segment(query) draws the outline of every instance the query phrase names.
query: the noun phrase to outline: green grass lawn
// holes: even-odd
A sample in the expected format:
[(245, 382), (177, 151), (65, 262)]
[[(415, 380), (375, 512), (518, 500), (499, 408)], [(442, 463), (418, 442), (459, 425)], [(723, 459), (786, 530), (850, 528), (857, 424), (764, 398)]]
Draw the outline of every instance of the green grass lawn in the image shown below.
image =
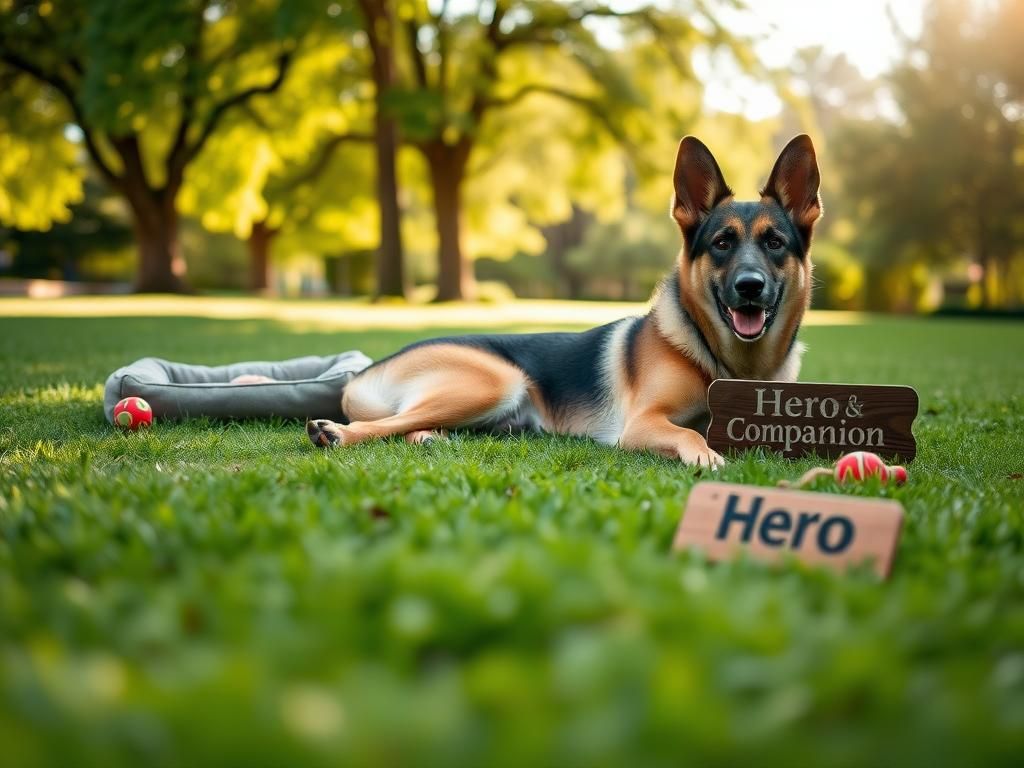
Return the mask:
[[(321, 453), (296, 423), (160, 424), (148, 434), (118, 434), (102, 420), (102, 384), (109, 371), (147, 354), (210, 364), (361, 349), (375, 357), (432, 331), (314, 332), (284, 321), (188, 318), (5, 318), (0, 306), (0, 761), (5, 766), (582, 765), (1019, 765), (1024, 748), (1024, 325), (1002, 322), (890, 319), (808, 329), (803, 380), (913, 384), (920, 391), (919, 452), (906, 488), (841, 491), (892, 496), (907, 508), (902, 539), (891, 580), (745, 562), (713, 565), (668, 549), (696, 471), (659, 457), (626, 453), (570, 438), (493, 438), (465, 435), (423, 447), (392, 440)], [(749, 454), (728, 463), (721, 479), (773, 485), (814, 465)]]

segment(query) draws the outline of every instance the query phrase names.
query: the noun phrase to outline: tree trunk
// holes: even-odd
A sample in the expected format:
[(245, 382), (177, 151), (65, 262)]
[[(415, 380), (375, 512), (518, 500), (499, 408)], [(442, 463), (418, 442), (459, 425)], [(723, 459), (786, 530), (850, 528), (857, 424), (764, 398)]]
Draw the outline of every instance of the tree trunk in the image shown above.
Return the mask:
[(566, 283), (568, 294), (568, 298), (574, 300), (579, 300), (583, 298), (584, 280), (582, 276), (575, 272), (566, 275)]
[(178, 214), (173, 204), (163, 205), (153, 199), (142, 199), (134, 195), (129, 198), (139, 257), (139, 263), (134, 290), (139, 293), (187, 293), (192, 291), (184, 279), (185, 265), (181, 252), (178, 233)]
[(571, 249), (580, 245), (584, 241), (587, 228), (593, 223), (593, 216), (577, 206), (573, 204), (571, 217), (564, 221), (541, 228), (542, 234), (547, 242), (547, 254), (552, 268), (558, 278), (559, 284), (556, 290), (556, 297), (565, 297), (575, 300), (581, 299), (585, 282), (584, 276), (568, 263), (568, 254)]
[(337, 254), (324, 257), (324, 268), (329, 294), (333, 296), (352, 296), (351, 283), (347, 266), (347, 260)]
[(884, 285), (884, 278), (885, 270), (873, 265), (865, 266), (864, 275), (863, 309), (870, 311), (878, 311), (885, 312), (893, 310)]
[(363, 8), (367, 18), (366, 30), (372, 53), (372, 74), (375, 85), (374, 139), (376, 152), (377, 180), (377, 196), (380, 213), (380, 240), (376, 263), (377, 284), (375, 297), (390, 296), (405, 297), (406, 291), (400, 226), (401, 214), (398, 198), (396, 163), (398, 136), (396, 123), (387, 106), (387, 96), (394, 84), (394, 14), (391, 0), (364, 0)]
[(1002, 285), (998, 260), (995, 256), (987, 258), (984, 263), (983, 282), (983, 303), (986, 309), (993, 311), (1000, 308), (1000, 292)]
[(386, 296), (405, 297), (406, 291), (400, 225), (400, 212), (398, 200), (398, 187), (396, 170), (397, 132), (393, 119), (383, 116), (382, 106), (378, 97), (375, 136), (377, 159), (377, 194), (380, 211), (380, 244), (376, 266), (377, 282), (376, 297)]
[(439, 265), (436, 301), (449, 301), (471, 299), (475, 297), (475, 281), (471, 264), (464, 255), (461, 246), (461, 202), (460, 195), (469, 153), (469, 145), (450, 145), (438, 143), (427, 146), (425, 153), (429, 167), (434, 200), (435, 218), (439, 244)]
[(265, 293), (269, 287), (270, 251), (278, 231), (267, 225), (265, 221), (258, 221), (253, 223), (250, 235), (247, 241), (247, 247), (249, 255), (249, 289), (255, 293)]

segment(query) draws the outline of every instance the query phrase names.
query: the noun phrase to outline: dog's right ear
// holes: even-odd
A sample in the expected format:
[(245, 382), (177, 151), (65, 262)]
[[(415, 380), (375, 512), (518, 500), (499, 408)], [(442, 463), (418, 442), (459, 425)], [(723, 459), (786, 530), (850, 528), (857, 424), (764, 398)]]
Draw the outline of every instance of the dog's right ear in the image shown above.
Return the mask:
[(725, 181), (722, 173), (710, 150), (699, 140), (692, 136), (687, 136), (679, 143), (674, 173), (674, 196), (671, 213), (686, 238), (690, 238), (697, 226), (719, 202), (733, 193)]

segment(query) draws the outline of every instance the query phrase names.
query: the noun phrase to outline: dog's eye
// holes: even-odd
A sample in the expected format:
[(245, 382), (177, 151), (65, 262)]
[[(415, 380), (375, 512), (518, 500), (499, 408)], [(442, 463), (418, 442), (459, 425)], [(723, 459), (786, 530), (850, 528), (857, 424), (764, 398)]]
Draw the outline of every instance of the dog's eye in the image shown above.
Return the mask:
[(782, 248), (784, 244), (780, 237), (771, 236), (766, 242), (766, 247), (770, 250), (778, 250)]
[(725, 237), (720, 237), (713, 241), (712, 245), (716, 250), (725, 251), (729, 249), (731, 245), (731, 243), (729, 239)]

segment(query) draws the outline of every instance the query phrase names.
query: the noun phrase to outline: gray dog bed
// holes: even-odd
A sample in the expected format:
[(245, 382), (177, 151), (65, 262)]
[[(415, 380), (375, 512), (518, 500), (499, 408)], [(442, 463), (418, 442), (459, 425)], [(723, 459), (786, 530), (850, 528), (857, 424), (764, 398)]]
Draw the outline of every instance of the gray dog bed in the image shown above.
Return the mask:
[[(105, 384), (104, 409), (107, 420), (113, 425), (113, 410), (118, 401), (129, 396), (141, 397), (149, 403), (157, 419), (173, 419), (202, 416), (227, 419), (279, 417), (284, 418), (325, 418), (341, 421), (340, 401), (343, 386), (372, 361), (359, 351), (349, 351), (334, 356), (322, 357), (311, 356), (276, 362), (247, 362), (215, 367), (176, 363), (156, 358), (144, 358), (111, 374)], [(266, 376), (276, 381), (251, 384), (230, 383), (240, 375)]]

